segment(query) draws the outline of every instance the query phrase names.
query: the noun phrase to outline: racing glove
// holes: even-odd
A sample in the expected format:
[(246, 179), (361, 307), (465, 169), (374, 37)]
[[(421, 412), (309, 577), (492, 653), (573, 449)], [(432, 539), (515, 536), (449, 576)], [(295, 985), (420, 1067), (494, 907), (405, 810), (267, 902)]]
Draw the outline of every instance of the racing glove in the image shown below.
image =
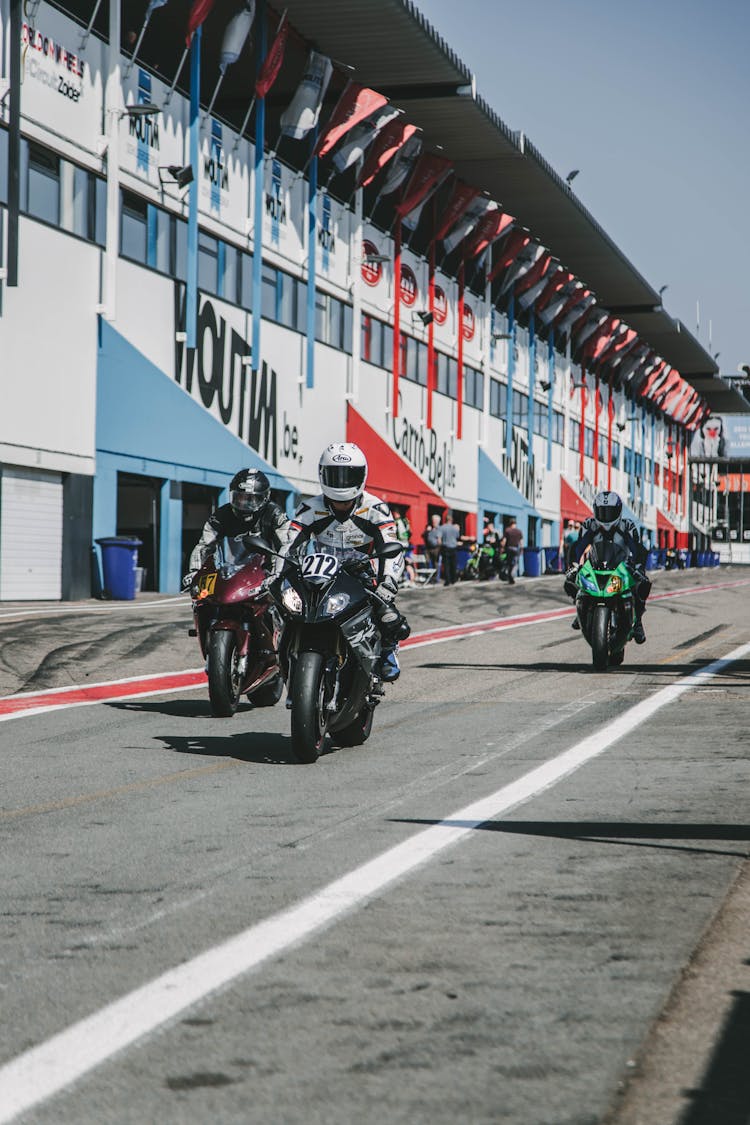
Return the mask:
[(577, 589), (576, 576), (579, 568), (577, 565), (573, 565), (566, 571), (564, 583), (564, 591), (570, 598), (575, 599), (577, 595)]

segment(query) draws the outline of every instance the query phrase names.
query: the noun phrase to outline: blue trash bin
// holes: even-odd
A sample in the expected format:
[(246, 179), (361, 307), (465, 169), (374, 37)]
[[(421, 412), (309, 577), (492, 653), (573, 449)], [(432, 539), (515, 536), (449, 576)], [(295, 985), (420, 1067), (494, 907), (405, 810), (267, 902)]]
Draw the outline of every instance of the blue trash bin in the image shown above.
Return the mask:
[(549, 573), (561, 573), (563, 568), (563, 564), (558, 547), (546, 547), (544, 549), (546, 564), (546, 571)]
[(535, 547), (528, 547), (523, 550), (524, 568), (524, 574), (528, 577), (538, 577), (541, 573), (541, 559), (542, 549)]
[(134, 600), (136, 587), (137, 548), (142, 545), (142, 541), (136, 538), (126, 537), (97, 538), (96, 543), (100, 546), (102, 556), (103, 584), (105, 593), (115, 600)]

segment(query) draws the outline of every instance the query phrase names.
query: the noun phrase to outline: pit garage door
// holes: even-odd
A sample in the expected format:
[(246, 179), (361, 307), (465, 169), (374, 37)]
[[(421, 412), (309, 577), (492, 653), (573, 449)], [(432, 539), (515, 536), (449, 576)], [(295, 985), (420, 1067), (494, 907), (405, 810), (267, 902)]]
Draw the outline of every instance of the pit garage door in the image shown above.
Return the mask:
[(35, 470), (3, 467), (0, 476), (0, 600), (48, 600), (61, 598), (61, 578), (63, 515), (63, 488), (61, 474)]

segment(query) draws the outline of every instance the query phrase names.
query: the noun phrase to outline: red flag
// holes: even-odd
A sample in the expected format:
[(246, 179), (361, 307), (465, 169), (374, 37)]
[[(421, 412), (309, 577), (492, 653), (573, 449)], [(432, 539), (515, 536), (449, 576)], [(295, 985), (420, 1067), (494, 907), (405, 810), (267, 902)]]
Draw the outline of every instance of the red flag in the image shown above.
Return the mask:
[(545, 252), (538, 260), (523, 276), (516, 285), (515, 290), (516, 296), (520, 296), (543, 278), (552, 261), (552, 257), (549, 252)]
[(193, 36), (198, 27), (202, 25), (214, 6), (215, 0), (193, 0), (189, 15), (185, 42), (187, 47), (190, 47)]
[(515, 218), (497, 209), (488, 212), (480, 221), (467, 238), (464, 251), (466, 258), (475, 258), (510, 229)]
[(365, 118), (386, 104), (388, 99), (378, 92), (351, 81), (341, 95), (319, 139), (314, 151), (315, 155), (322, 156), (329, 152), (346, 133)]
[(586, 355), (595, 362), (603, 352), (621, 323), (619, 319), (610, 315), (603, 320), (590, 335), (584, 340), (580, 333), (577, 342), (579, 346), (584, 343)]
[(492, 281), (502, 272), (506, 270), (522, 250), (528, 246), (531, 240), (531, 236), (523, 230), (516, 230), (511, 234), (507, 243), (503, 246), (499, 260), (494, 265), (487, 278), (488, 282)]
[(284, 14), (277, 30), (275, 38), (263, 63), (256, 79), (255, 92), (257, 98), (264, 98), (268, 93), (276, 80), (283, 61), (289, 26), (286, 14)]
[(396, 214), (402, 218), (407, 215), (421, 203), (434, 186), (436, 186), (452, 167), (452, 162), (441, 156), (434, 154), (424, 153), (419, 158), (410, 179), (404, 196), (395, 208)]
[(536, 309), (538, 313), (547, 306), (554, 297), (559, 295), (566, 286), (570, 284), (575, 280), (574, 275), (559, 267), (558, 267), (553, 275), (548, 279), (548, 283), (538, 299), (536, 303)]
[(639, 389), (639, 395), (645, 397), (651, 397), (651, 392), (655, 384), (666, 367), (666, 361), (660, 360), (656, 366), (647, 377)]
[(450, 230), (464, 214), (473, 200), (480, 194), (481, 190), (456, 179), (451, 197), (442, 215), (441, 221), (433, 236), (435, 240), (442, 240)]
[(357, 188), (367, 186), (380, 171), (417, 131), (417, 127), (406, 123), (399, 117), (386, 125), (374, 140), (365, 158), (357, 183)]

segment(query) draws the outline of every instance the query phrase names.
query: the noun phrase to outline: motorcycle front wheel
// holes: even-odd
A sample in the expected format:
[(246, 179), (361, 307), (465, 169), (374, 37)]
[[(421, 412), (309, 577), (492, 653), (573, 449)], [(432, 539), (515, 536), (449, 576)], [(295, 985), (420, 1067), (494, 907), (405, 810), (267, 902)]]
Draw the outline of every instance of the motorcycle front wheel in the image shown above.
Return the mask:
[(293, 752), (299, 763), (310, 764), (317, 762), (326, 736), (326, 724), (324, 716), (325, 696), (325, 657), (319, 652), (301, 652), (297, 657), (292, 686), (291, 735)]
[(210, 633), (208, 645), (208, 686), (210, 703), (214, 717), (232, 717), (236, 711), (240, 696), (239, 652), (234, 634), (226, 629)]
[(598, 604), (594, 607), (591, 634), (592, 661), (594, 669), (598, 671), (603, 671), (607, 670), (609, 659), (609, 641), (610, 607), (605, 604)]

